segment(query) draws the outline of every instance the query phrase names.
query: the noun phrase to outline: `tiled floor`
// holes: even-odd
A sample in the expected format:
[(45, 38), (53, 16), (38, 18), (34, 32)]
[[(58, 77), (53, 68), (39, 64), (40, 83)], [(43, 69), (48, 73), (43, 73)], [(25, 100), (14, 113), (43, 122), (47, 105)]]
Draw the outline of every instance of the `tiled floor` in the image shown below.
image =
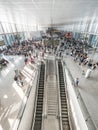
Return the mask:
[(92, 119), (97, 127), (98, 129), (98, 68), (94, 71), (92, 71), (90, 78), (86, 79), (84, 75), (82, 75), (82, 69), (85, 70), (86, 73), (87, 69), (88, 68), (84, 67), (80, 68), (82, 67), (78, 65), (80, 64), (74, 62), (72, 58), (73, 57), (67, 56), (65, 56), (64, 59), (73, 77), (76, 78), (78, 77), (79, 79), (79, 84), (78, 88), (80, 93), (87, 108), (88, 112), (89, 112)]

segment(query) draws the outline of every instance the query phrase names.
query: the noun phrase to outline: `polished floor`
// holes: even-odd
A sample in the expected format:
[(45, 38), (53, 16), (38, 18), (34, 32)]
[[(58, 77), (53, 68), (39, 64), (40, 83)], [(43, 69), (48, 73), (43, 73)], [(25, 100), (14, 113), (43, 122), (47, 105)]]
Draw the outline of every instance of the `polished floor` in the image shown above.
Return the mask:
[[(7, 56), (9, 57), (5, 57), (8, 59), (9, 63), (7, 67), (3, 69), (0, 73), (0, 130), (9, 130), (13, 128), (16, 122), (17, 116), (18, 115), (19, 115), (20, 108), (24, 105), (23, 102), (24, 97), (25, 99), (25, 94), (28, 89), (29, 86), (27, 85), (30, 85), (31, 77), (33, 81), (33, 77), (35, 73), (35, 69), (31, 69), (35, 67), (31, 65), (26, 65), (25, 67), (24, 61), (24, 57), (20, 56)], [(15, 81), (14, 82), (15, 71), (16, 69), (20, 70), (24, 77), (24, 84), (23, 86), (19, 83)]]
[(76, 64), (73, 60), (73, 58), (71, 56), (67, 55), (68, 56), (64, 56), (64, 59), (66, 63), (68, 68), (70, 71), (74, 81), (75, 78), (79, 78), (79, 86), (75, 89), (78, 89), (84, 102), (84, 104), (85, 104), (90, 115), (91, 116), (87, 118), (90, 118), (91, 117), (96, 127), (98, 128), (98, 68), (97, 66), (96, 70), (92, 70), (91, 74), (89, 78), (85, 78), (85, 75), (82, 75), (82, 71), (83, 69), (86, 74), (87, 68), (88, 67), (81, 67), (77, 61)]
[[(23, 69), (22, 73), (26, 76), (27, 75), (28, 75), (26, 78), (25, 76), (26, 81), (27, 82), (28, 82), (28, 76), (30, 77), (33, 73), (33, 71), (30, 71), (30, 66), (24, 66), (24, 59), (21, 57), (17, 57), (17, 61), (16, 59), (15, 61), (16, 57), (10, 57), (12, 61), (9, 63), (8, 67), (3, 70), (0, 73), (0, 130), (10, 130), (13, 126), (15, 119), (16, 118), (19, 111), (20, 106), (24, 96), (25, 91), (27, 90), (27, 87), (22, 87), (17, 84), (14, 80), (14, 76), (15, 74), (14, 70), (17, 68), (23, 68)], [(97, 128), (98, 128), (98, 68), (94, 71), (91, 72), (91, 77), (86, 79), (84, 75), (82, 75), (82, 70), (87, 71), (87, 69), (85, 66), (84, 68), (80, 66), (71, 59), (73, 58), (67, 55), (68, 56), (64, 56), (64, 59), (71, 73), (74, 78), (78, 77), (79, 79), (79, 85), (77, 88), (79, 91), (86, 106), (89, 113)]]

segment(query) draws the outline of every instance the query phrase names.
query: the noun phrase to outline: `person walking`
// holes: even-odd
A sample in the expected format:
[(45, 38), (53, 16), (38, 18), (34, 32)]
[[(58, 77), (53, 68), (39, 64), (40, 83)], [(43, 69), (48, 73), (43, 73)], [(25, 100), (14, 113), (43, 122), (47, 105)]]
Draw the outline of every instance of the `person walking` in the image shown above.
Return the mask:
[(79, 78), (75, 78), (75, 86), (78, 86), (79, 82)]

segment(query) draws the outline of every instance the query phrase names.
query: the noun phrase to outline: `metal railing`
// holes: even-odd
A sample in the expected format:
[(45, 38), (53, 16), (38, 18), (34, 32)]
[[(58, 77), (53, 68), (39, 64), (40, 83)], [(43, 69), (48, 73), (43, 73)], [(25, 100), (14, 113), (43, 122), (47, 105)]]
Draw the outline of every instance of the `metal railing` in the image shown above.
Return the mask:
[(37, 102), (38, 90), (39, 85), (38, 87), (39, 83), (40, 70), (40, 66), (39, 68), (37, 77), (37, 81), (35, 94), (34, 100), (35, 98), (34, 102), (33, 113), (32, 117), (32, 121), (30, 130), (32, 130), (34, 127), (35, 120), (36, 108)]
[(49, 66), (48, 68), (49, 64), (48, 66), (48, 60), (46, 60), (45, 70), (45, 74), (44, 87), (45, 85), (44, 90), (44, 103), (46, 104), (45, 109), (44, 117), (47, 117), (47, 82), (48, 74)]
[(44, 77), (45, 75), (44, 82), (44, 93), (43, 106), (43, 110), (42, 121), (42, 125), (41, 129), (44, 130), (44, 118), (47, 118), (47, 84), (46, 86), (48, 75), (47, 76), (48, 72), (48, 60), (46, 60), (45, 63), (45, 73)]
[(58, 61), (56, 61), (55, 65), (56, 63), (56, 78), (57, 82), (58, 96), (58, 112), (59, 126), (60, 130), (63, 130), (62, 125), (62, 118), (61, 114), (62, 116), (61, 111), (61, 104), (60, 93), (59, 82), (59, 78), (58, 65)]

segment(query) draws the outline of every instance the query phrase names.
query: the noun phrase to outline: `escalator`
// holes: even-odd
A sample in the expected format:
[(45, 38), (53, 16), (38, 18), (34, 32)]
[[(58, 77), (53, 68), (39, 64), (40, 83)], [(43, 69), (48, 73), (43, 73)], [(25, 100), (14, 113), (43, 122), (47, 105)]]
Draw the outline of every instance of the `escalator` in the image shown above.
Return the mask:
[(35, 119), (34, 126), (34, 130), (41, 130), (42, 124), (42, 118), (43, 106), (43, 102), (44, 88), (44, 82), (45, 68), (45, 64), (43, 63), (42, 62), (41, 67), (40, 74), (38, 88), (37, 102), (36, 109)]
[(58, 67), (59, 77), (59, 82), (60, 92), (61, 106), (61, 114), (62, 126), (63, 130), (70, 130), (69, 122), (68, 113), (67, 102), (66, 93), (64, 80), (63, 69), (61, 61), (59, 59), (58, 63)]

